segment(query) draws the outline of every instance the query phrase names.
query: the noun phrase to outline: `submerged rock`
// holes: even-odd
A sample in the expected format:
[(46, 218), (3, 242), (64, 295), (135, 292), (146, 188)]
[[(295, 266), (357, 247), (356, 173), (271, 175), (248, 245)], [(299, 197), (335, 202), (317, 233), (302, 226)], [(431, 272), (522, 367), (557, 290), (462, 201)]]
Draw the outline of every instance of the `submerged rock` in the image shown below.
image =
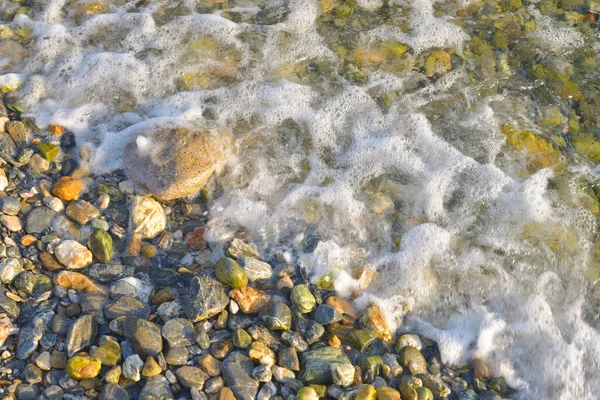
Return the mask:
[(25, 228), (28, 233), (42, 233), (49, 227), (55, 212), (47, 207), (43, 206), (32, 209), (27, 215)]
[(173, 393), (171, 391), (169, 381), (164, 377), (162, 375), (158, 375), (147, 379), (145, 384), (139, 396), (139, 400), (153, 400), (157, 399), (166, 400), (170, 400), (174, 399)]
[(195, 339), (194, 328), (192, 324), (189, 320), (181, 318), (179, 318), (169, 320), (165, 323), (162, 329), (162, 335), (171, 347), (182, 347), (191, 345), (195, 343)]
[(194, 194), (201, 189), (212, 174), (226, 159), (232, 150), (231, 138), (228, 133), (220, 131), (194, 131), (182, 128), (159, 130), (149, 137), (139, 136), (126, 146), (123, 157), (126, 172), (130, 178), (138, 184), (148, 189), (151, 193), (164, 200), (174, 199)]

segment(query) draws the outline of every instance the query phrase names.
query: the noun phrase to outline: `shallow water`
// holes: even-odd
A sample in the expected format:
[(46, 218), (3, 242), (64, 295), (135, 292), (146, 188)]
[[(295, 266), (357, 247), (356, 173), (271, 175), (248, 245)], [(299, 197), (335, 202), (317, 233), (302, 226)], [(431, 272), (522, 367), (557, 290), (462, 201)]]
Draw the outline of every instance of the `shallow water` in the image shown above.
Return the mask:
[(127, 142), (160, 126), (199, 126), (231, 130), (238, 140), (237, 153), (218, 176), (219, 194), (210, 204), (210, 239), (216, 242), (230, 238), (237, 230), (245, 230), (267, 255), (285, 252), (288, 261), (304, 265), (321, 285), (330, 279), (337, 290), (357, 298), (357, 304), (378, 301), (394, 326), (414, 329), (439, 343), (444, 362), (460, 366), (474, 357), (486, 358), (517, 392), (518, 399), (595, 399), (600, 395), (599, 293), (594, 287), (600, 275), (595, 249), (598, 206), (596, 195), (600, 149), (597, 118), (600, 114), (597, 3), (590, 1), (393, 1), (277, 0), (124, 2), (48, 0), (22, 4), (5, 1), (0, 5), (4, 21), (0, 36), (0, 83), (7, 99), (42, 126), (59, 123), (75, 134), (86, 164), (98, 175), (122, 168), (121, 154)]

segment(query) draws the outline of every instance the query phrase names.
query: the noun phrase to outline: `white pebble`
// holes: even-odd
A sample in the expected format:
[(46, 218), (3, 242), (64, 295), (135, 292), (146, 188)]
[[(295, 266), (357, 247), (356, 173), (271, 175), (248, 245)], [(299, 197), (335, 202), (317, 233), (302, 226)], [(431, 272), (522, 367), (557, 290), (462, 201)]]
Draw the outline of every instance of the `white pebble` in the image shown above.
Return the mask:
[(229, 305), (229, 310), (231, 314), (237, 314), (239, 310), (239, 306), (238, 305), (235, 301), (236, 300), (231, 299)]
[(131, 181), (127, 180), (128, 181), (123, 181), (118, 184), (119, 188), (120, 191), (125, 194), (133, 194), (135, 193), (135, 189), (133, 184)]
[(0, 191), (4, 191), (8, 185), (8, 180), (5, 172), (4, 169), (0, 169)]
[(64, 209), (64, 204), (59, 198), (52, 196), (45, 196), (43, 199), (44, 204), (49, 208), (54, 211), (58, 213), (58, 212), (62, 212)]

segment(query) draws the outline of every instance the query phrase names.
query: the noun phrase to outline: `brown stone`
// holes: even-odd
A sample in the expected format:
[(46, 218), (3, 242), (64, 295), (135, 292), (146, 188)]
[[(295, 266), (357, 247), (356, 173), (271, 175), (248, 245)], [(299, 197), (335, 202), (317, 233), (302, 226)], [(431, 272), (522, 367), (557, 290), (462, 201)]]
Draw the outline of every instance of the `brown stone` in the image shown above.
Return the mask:
[(47, 126), (47, 130), (51, 133), (56, 136), (60, 136), (64, 133), (64, 129), (65, 130), (63, 126), (55, 124), (50, 124)]
[(77, 178), (72, 177), (68, 176), (63, 176), (58, 180), (54, 186), (52, 193), (57, 197), (61, 199), (66, 201), (70, 201), (74, 200), (78, 197), (80, 193), (83, 188), (83, 181)]
[(127, 251), (126, 249), (126, 254), (131, 256), (135, 256), (139, 255), (141, 250), (142, 244), (142, 240), (141, 235), (137, 234), (139, 233), (134, 233), (130, 238), (128, 242)]
[(143, 368), (141, 372), (142, 376), (146, 377), (150, 377), (155, 376), (161, 373), (162, 369), (156, 360), (152, 356), (148, 356), (146, 360)]
[(288, 276), (286, 276), (282, 278), (277, 282), (277, 289), (281, 291), (282, 290), (286, 288), (291, 289), (295, 286), (294, 285), (290, 277)]
[(89, 278), (85, 275), (80, 273), (69, 271), (63, 271), (54, 276), (54, 283), (59, 286), (66, 288), (88, 293), (94, 293), (103, 292), (102, 288)]
[(326, 299), (326, 304), (332, 307), (337, 310), (343, 315), (345, 314), (355, 319), (359, 316), (358, 315), (354, 307), (351, 302), (340, 297), (336, 296), (331, 296)]
[(169, 286), (160, 290), (153, 296), (152, 301), (154, 305), (160, 306), (161, 304), (175, 300), (177, 297), (176, 290)]
[(10, 325), (6, 322), (2, 321), (1, 323), (0, 321), (0, 346), (3, 346), (6, 340), (7, 339), (11, 329)]
[(330, 334), (328, 337), (328, 345), (331, 347), (337, 347), (341, 346), (341, 341), (338, 336), (334, 334)]
[(229, 388), (227, 387), (223, 387), (220, 391), (219, 393), (218, 400), (236, 400), (236, 396), (235, 398), (233, 391)]
[(87, 201), (79, 200), (81, 201), (72, 202), (67, 206), (66, 210), (66, 214), (71, 218), (82, 225), (86, 224), (94, 218), (99, 216), (100, 214), (98, 209)]
[(153, 257), (156, 253), (156, 246), (152, 245), (153, 244), (143, 242), (141, 246), (141, 255), (147, 258), (149, 258)]
[(221, 375), (221, 362), (211, 355), (209, 354), (204, 354), (198, 358), (198, 364), (200, 368), (209, 375), (213, 377)]
[(1, 217), (0, 215), (0, 221), (8, 230), (13, 232), (17, 232), (21, 230), (23, 226), (20, 218), (17, 216), (2, 215)]
[(37, 240), (38, 239), (34, 236), (30, 234), (27, 234), (23, 236), (20, 241), (21, 245), (28, 247), (35, 243)]
[(42, 262), (46, 270), (51, 271), (59, 270), (64, 268), (56, 259), (53, 255), (47, 252), (45, 252), (40, 255), (40, 259)]
[(377, 388), (377, 400), (401, 400), (401, 396), (399, 392), (391, 387), (384, 386), (382, 387)]
[(155, 132), (147, 137), (139, 136), (127, 145), (124, 151), (123, 162), (128, 176), (139, 185), (144, 187), (160, 199), (167, 200), (193, 195), (201, 189), (212, 174), (228, 157), (233, 148), (231, 134), (221, 131), (215, 131), (190, 130), (183, 128), (163, 129)]
[(230, 293), (230, 297), (235, 300), (242, 312), (246, 314), (249, 314), (258, 312), (271, 303), (271, 298), (263, 292), (249, 286), (235, 289)]
[(366, 328), (371, 328), (376, 333), (377, 337), (383, 340), (388, 341), (392, 341), (392, 334), (390, 330), (386, 319), (383, 313), (379, 307), (374, 304), (370, 304), (367, 308), (363, 313), (360, 320), (362, 326)]
[(212, 344), (209, 350), (212, 355), (216, 358), (220, 360), (224, 359), (228, 354), (234, 350), (234, 345), (232, 339), (228, 339), (218, 342)]
[(204, 230), (200, 229), (191, 232), (186, 235), (185, 239), (188, 246), (192, 249), (197, 251), (206, 248), (207, 244), (204, 238)]
[(492, 366), (488, 362), (483, 359), (479, 358), (473, 358), (474, 373), (475, 377), (479, 379), (486, 380), (491, 378), (492, 372)]

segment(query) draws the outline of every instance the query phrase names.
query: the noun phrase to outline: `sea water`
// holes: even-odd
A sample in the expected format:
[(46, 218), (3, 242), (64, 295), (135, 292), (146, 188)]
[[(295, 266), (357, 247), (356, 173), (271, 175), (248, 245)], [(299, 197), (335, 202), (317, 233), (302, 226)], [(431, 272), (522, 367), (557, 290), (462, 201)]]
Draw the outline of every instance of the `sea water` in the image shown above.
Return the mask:
[[(593, 93), (598, 46), (593, 2), (522, 1), (339, 0), (81, 1), (49, 0), (21, 4), (3, 0), (0, 85), (40, 127), (56, 123), (75, 133), (83, 164), (97, 175), (121, 169), (124, 145), (164, 126), (196, 126), (229, 130), (236, 136), (237, 148), (217, 178), (220, 194), (210, 201), (207, 237), (214, 244), (230, 239), (237, 230), (244, 230), (267, 258), (283, 254), (285, 261), (306, 268), (315, 283), (329, 282), (359, 307), (374, 302), (382, 306), (393, 328), (416, 331), (439, 344), (443, 363), (462, 366), (477, 356), (492, 363), (495, 376), (504, 376), (518, 399), (594, 399), (600, 397), (600, 325), (597, 290), (598, 266), (594, 251), (597, 203), (590, 191), (598, 180), (597, 164), (570, 141), (584, 130), (591, 136), (597, 134), (562, 78), (575, 77)], [(507, 141), (507, 125), (531, 133), (530, 146)], [(540, 64), (560, 73), (558, 83), (538, 77), (528, 68)], [(549, 113), (557, 118), (548, 123), (543, 117)], [(576, 64), (583, 57), (587, 67)]]

